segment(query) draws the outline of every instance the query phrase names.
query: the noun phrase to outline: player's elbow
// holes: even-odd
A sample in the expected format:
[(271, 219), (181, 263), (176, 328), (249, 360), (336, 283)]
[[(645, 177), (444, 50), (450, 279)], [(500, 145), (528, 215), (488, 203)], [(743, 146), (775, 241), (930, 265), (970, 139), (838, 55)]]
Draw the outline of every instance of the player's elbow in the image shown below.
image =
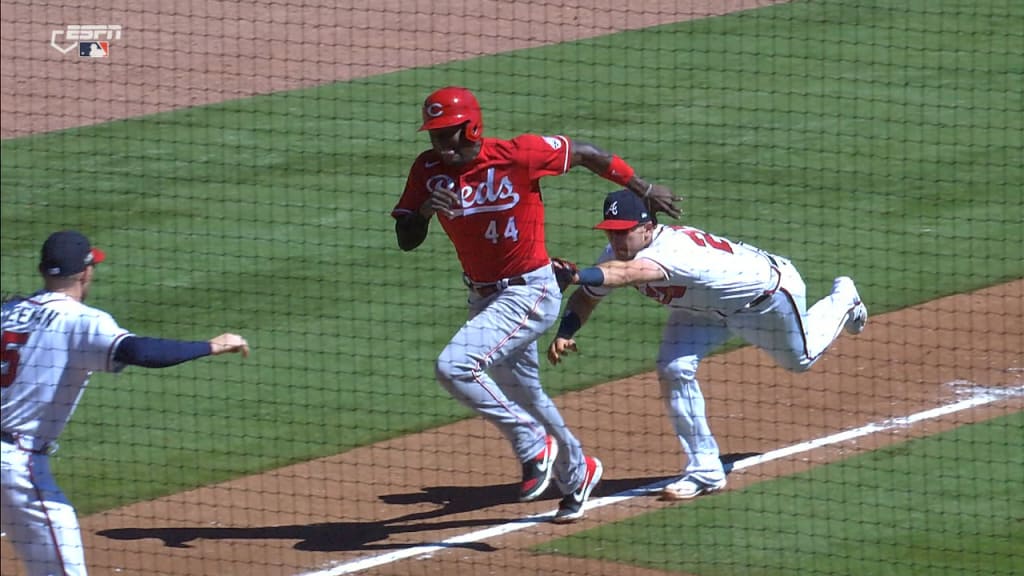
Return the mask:
[(418, 247), (423, 241), (416, 241), (405, 238), (399, 236), (398, 241), (398, 245), (401, 250), (406, 252), (411, 251)]
[(407, 252), (415, 249), (422, 244), (426, 235), (424, 232), (422, 235), (415, 234), (411, 234), (407, 232), (397, 232), (397, 244), (401, 250)]
[(428, 229), (428, 221), (418, 214), (413, 213), (397, 221), (395, 227), (397, 242), (400, 249), (404, 251), (410, 251), (422, 244), (426, 237)]

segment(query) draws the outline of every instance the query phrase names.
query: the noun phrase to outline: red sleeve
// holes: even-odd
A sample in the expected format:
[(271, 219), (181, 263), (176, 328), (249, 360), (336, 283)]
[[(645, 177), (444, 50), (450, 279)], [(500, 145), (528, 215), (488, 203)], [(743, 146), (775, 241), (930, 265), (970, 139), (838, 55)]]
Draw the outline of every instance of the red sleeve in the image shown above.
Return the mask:
[(408, 175), (404, 191), (398, 202), (391, 212), (392, 218), (399, 219), (405, 215), (418, 210), (429, 197), (425, 180), (424, 156), (429, 152), (423, 152), (416, 160), (413, 164)]
[(566, 174), (571, 167), (572, 150), (570, 140), (564, 136), (542, 136), (531, 134), (523, 134), (512, 140), (518, 151), (521, 159), (525, 161), (529, 168), (531, 181), (547, 176)]

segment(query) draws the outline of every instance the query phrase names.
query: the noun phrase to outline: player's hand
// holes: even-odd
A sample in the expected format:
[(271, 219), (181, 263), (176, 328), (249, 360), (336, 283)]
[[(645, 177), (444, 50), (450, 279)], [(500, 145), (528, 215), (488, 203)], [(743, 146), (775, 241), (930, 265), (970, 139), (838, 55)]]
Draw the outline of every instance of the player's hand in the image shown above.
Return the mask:
[(547, 354), (549, 362), (553, 365), (558, 365), (564, 356), (568, 355), (571, 352), (578, 352), (576, 343), (574, 339), (569, 339), (556, 337), (549, 346)]
[(675, 204), (683, 199), (675, 195), (669, 188), (657, 184), (653, 184), (650, 192), (646, 197), (647, 204), (652, 213), (663, 212), (674, 218), (678, 218), (681, 214), (681, 209)]
[(209, 340), (212, 355), (218, 355), (228, 353), (241, 353), (243, 357), (247, 357), (250, 351), (248, 343), (242, 336), (231, 333), (226, 333)]
[(563, 294), (569, 286), (579, 281), (578, 274), (578, 268), (576, 264), (568, 260), (560, 258), (551, 258), (553, 271), (560, 290)]
[(433, 187), (428, 202), (431, 209), (448, 217), (453, 218), (459, 214), (455, 207), (459, 205), (460, 199), (454, 182), (449, 182), (447, 186), (438, 185)]

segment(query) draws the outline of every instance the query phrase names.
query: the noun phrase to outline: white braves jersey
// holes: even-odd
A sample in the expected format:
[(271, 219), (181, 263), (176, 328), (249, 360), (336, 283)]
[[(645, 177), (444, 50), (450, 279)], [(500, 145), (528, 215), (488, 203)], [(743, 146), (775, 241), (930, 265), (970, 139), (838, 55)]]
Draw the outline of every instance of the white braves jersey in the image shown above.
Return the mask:
[(6, 302), (2, 308), (2, 324), (3, 352), (0, 426), (4, 432), (33, 438), (38, 442), (53, 442), (59, 436), (75, 409), (93, 371), (119, 372), (125, 366), (114, 361), (113, 357), (117, 344), (131, 333), (120, 327), (108, 313), (86, 305), (60, 293), (39, 292), (25, 299)]
[[(712, 235), (692, 227), (659, 225), (654, 228), (652, 244), (636, 254), (635, 259), (648, 259), (662, 268), (666, 279), (636, 286), (638, 291), (672, 309), (684, 309), (699, 313), (733, 314), (761, 295), (778, 287), (779, 275), (765, 253), (754, 247)], [(588, 294), (601, 298), (612, 290), (606, 287), (586, 287)], [(615, 259), (610, 243), (598, 259), (598, 263)]]

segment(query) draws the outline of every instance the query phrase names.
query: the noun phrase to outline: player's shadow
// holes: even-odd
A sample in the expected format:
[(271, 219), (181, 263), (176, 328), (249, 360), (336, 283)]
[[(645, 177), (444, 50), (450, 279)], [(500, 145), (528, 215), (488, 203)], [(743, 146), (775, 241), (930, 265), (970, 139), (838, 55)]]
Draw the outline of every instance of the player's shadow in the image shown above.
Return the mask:
[[(486, 486), (449, 486), (427, 487), (417, 492), (381, 495), (378, 499), (387, 504), (399, 506), (434, 504), (434, 508), (379, 521), (362, 521), (247, 527), (121, 528), (98, 531), (98, 535), (117, 540), (160, 539), (166, 547), (187, 548), (194, 540), (297, 540), (294, 550), (324, 552), (343, 551), (380, 551), (410, 548), (424, 543), (387, 543), (392, 535), (493, 526), (508, 523), (536, 521), (513, 513), (510, 517), (471, 518), (442, 520), (446, 516), (468, 513), (517, 502), (518, 483)], [(620, 494), (668, 481), (672, 476), (606, 478), (595, 489), (592, 497)], [(726, 472), (730, 472), (734, 463), (758, 453), (734, 453), (721, 456)], [(497, 550), (484, 542), (453, 544), (449, 546), (487, 552)], [(541, 499), (555, 501), (560, 497), (555, 489), (551, 487)], [(445, 546), (433, 538), (427, 544)]]
[[(489, 526), (509, 521), (505, 519), (481, 519), (456, 522), (409, 526), (395, 526), (386, 522), (338, 522), (273, 526), (208, 528), (204, 527), (162, 528), (123, 528), (103, 530), (96, 534), (115, 540), (159, 539), (169, 548), (189, 548), (195, 540), (298, 540), (293, 548), (301, 551), (324, 552), (347, 551), (382, 551), (403, 549), (418, 546), (425, 543), (387, 543), (388, 537), (400, 533), (441, 530), (447, 528), (462, 528), (480, 526)], [(495, 551), (494, 547), (482, 542), (445, 545), (431, 540), (430, 545), (464, 548), (484, 552)]]
[(734, 466), (737, 462), (762, 455), (762, 453), (754, 452), (745, 452), (743, 453), (731, 453), (723, 454), (719, 457), (722, 463), (726, 474), (730, 474), (734, 470)]
[[(381, 500), (397, 505), (429, 502), (439, 505), (436, 509), (413, 513), (381, 521), (361, 521), (250, 527), (123, 528), (102, 530), (98, 535), (117, 540), (159, 539), (168, 547), (188, 548), (194, 540), (299, 540), (294, 546), (296, 550), (321, 552), (344, 551), (377, 551), (403, 549), (423, 545), (423, 543), (386, 543), (392, 535), (485, 527), (527, 520), (519, 516), (442, 520), (436, 520), (445, 516), (489, 508), (495, 506), (515, 502), (517, 485), (496, 485), (489, 486), (428, 488), (419, 493), (380, 496)], [(494, 551), (493, 547), (484, 542), (453, 544), (449, 546), (479, 551)], [(446, 546), (431, 538), (428, 544)]]

